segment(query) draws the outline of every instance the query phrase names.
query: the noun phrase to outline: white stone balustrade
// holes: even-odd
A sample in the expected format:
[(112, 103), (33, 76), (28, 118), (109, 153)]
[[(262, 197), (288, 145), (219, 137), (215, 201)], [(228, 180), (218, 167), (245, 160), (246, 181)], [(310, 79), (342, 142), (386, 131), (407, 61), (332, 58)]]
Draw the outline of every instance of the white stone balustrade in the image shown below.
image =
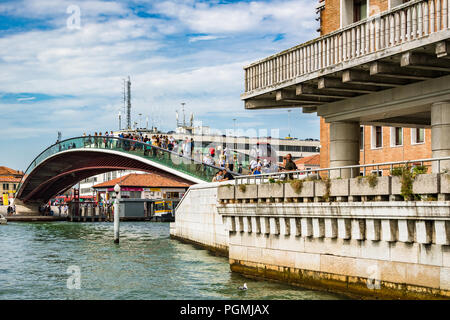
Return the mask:
[(447, 0), (426, 1), (422, 0), (414, 0), (377, 15), (372, 16), (365, 20), (357, 22), (328, 34), (251, 64), (245, 67), (245, 92), (242, 96), (247, 99), (254, 91), (261, 91), (268, 88), (297, 79), (307, 80), (308, 74), (314, 77), (316, 73), (333, 72), (332, 68), (343, 63), (363, 62), (375, 54), (380, 58), (383, 54), (387, 56), (395, 52), (394, 48), (408, 45), (413, 46), (416, 42), (419, 47), (421, 40), (434, 34), (446, 31), (450, 25), (449, 18), (450, 7)]
[[(228, 231), (233, 232), (242, 232), (256, 234), (310, 238), (320, 238), (349, 240), (395, 242), (448, 245), (450, 241), (450, 213), (446, 220), (438, 219), (426, 216), (406, 219), (402, 217), (379, 218), (326, 217), (291, 217), (283, 215), (274, 217), (258, 216), (254, 214), (229, 215), (226, 211), (219, 209), (219, 213), (224, 215)], [(241, 211), (248, 211), (248, 208)]]

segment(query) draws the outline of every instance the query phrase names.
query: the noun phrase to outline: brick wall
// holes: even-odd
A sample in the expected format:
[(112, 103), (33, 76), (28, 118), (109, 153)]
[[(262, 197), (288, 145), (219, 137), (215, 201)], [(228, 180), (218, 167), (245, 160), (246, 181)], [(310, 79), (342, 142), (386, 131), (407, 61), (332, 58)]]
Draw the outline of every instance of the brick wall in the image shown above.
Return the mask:
[[(332, 32), (340, 28), (340, 8), (341, 2), (346, 0), (325, 0), (325, 9), (321, 13), (321, 34), (324, 35)], [(388, 0), (369, 0), (369, 16), (388, 10)]]
[[(408, 160), (430, 158), (432, 157), (431, 146), (431, 129), (425, 129), (425, 142), (421, 144), (411, 144), (411, 128), (403, 128), (403, 146), (391, 147), (391, 131), (390, 127), (383, 127), (383, 139), (382, 143), (383, 147), (378, 149), (372, 149), (372, 126), (364, 126), (364, 152), (360, 151), (360, 164), (365, 164)], [(320, 131), (321, 151), (320, 164), (322, 168), (329, 167), (329, 144), (330, 140), (329, 133), (329, 124), (325, 122), (323, 118), (321, 118), (320, 125)]]

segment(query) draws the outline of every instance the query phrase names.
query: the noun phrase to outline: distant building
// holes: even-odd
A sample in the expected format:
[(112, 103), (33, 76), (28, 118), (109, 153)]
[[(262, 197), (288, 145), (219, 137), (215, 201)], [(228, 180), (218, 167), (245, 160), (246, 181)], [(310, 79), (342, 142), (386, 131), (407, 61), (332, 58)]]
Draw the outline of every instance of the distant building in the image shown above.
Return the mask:
[(188, 182), (183, 179), (176, 177), (166, 177), (156, 174), (142, 174), (132, 173), (115, 179), (94, 185), (93, 188), (99, 195), (102, 200), (115, 198), (114, 186), (117, 184), (121, 187), (121, 196), (124, 198), (151, 199), (172, 199), (177, 200), (181, 199), (186, 191), (192, 183)]
[[(9, 199), (13, 199), (15, 195), (18, 186), (24, 174), (23, 172), (12, 169), (4, 166), (0, 166), (0, 193), (3, 199), (3, 195), (7, 194)], [(4, 201), (0, 201), (2, 205)]]
[[(282, 162), (284, 157), (289, 153), (292, 155), (293, 159), (297, 159), (317, 154), (320, 152), (320, 140), (310, 138), (306, 139), (298, 139), (289, 137), (285, 138), (261, 137), (250, 137), (227, 135), (214, 134), (209, 127), (203, 126), (192, 127), (190, 126), (178, 126), (175, 131), (166, 133), (162, 132), (155, 132), (155, 129), (149, 130), (144, 129), (134, 130), (122, 130), (120, 132), (146, 135), (150, 137), (155, 134), (167, 136), (172, 136), (179, 141), (188, 138), (194, 138), (195, 149), (201, 148), (203, 152), (207, 152), (208, 148), (213, 147), (217, 150), (222, 150), (227, 146), (231, 149), (238, 152), (249, 155), (258, 143), (269, 143), (276, 152), (278, 157), (277, 161)], [(115, 132), (116, 136), (119, 132)]]
[(80, 192), (79, 196), (84, 198), (88, 197), (95, 198), (95, 191), (92, 186), (118, 178), (125, 176), (131, 173), (143, 173), (143, 172), (127, 170), (120, 170), (118, 171), (113, 171), (93, 176), (80, 181), (79, 186)]
[(295, 161), (294, 161), (299, 171), (300, 170), (311, 170), (320, 168), (320, 156), (319, 154), (311, 156), (302, 158)]

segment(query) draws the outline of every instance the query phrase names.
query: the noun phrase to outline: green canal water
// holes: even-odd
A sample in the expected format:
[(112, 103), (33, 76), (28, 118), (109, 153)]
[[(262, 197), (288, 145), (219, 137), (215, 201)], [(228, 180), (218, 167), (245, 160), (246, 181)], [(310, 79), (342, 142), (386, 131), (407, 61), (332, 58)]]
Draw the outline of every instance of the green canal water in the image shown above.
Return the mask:
[[(213, 256), (207, 251), (169, 238), (169, 223), (137, 223), (127, 222), (121, 223), (121, 242), (118, 246), (112, 243), (113, 223), (79, 223), (59, 222), (57, 223), (12, 223), (0, 226), (0, 299), (192, 299), (344, 299), (340, 295), (303, 289), (273, 282), (252, 280), (230, 272), (227, 258)], [(67, 289), (67, 281), (70, 276), (68, 267), (80, 269), (80, 289)], [(249, 288), (246, 292), (236, 289), (246, 281)]]

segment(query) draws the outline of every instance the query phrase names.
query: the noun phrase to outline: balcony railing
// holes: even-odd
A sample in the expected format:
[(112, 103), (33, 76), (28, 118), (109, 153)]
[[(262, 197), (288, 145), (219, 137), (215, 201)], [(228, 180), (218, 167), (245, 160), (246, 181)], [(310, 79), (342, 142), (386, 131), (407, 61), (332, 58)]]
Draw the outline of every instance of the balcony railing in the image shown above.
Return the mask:
[(245, 94), (255, 90), (262, 89), (317, 71), (330, 67), (349, 60), (365, 56), (378, 51), (396, 46), (422, 38), (434, 33), (447, 29), (450, 25), (449, 0), (418, 0), (409, 2), (377, 15), (350, 25), (331, 33), (264, 59), (245, 67)]

